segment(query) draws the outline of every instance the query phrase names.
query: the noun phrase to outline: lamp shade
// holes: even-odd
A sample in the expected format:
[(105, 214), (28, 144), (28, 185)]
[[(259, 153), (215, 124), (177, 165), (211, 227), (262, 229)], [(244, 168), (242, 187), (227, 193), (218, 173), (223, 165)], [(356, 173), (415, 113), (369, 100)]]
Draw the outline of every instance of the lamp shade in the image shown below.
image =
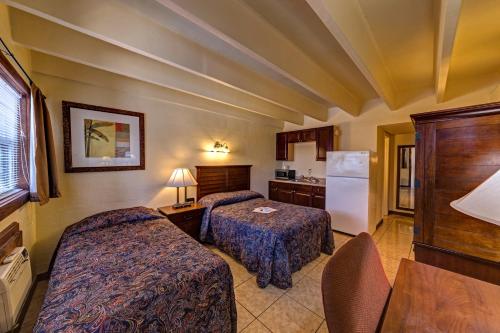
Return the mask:
[(455, 209), (463, 213), (490, 223), (495, 224), (500, 226), (500, 168), (497, 172), (473, 190), (461, 198), (451, 202), (450, 205)]
[(197, 183), (193, 176), (188, 168), (176, 168), (173, 172), (170, 178), (167, 183), (168, 188), (169, 187), (179, 187), (192, 186), (197, 185)]

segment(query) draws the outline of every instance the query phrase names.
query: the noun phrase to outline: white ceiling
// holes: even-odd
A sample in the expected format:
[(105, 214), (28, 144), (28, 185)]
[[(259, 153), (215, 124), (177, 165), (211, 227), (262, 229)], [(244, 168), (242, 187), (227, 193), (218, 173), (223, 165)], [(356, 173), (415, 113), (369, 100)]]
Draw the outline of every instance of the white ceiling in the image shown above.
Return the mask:
[(51, 69), (50, 64), (59, 61), (64, 69), (68, 60), (80, 68), (67, 73), (58, 69), (58, 75), (77, 80), (76, 71), (98, 71), (101, 78), (107, 73), (116, 82), (117, 76), (142, 81), (156, 95), (161, 88), (170, 97), (175, 90), (182, 95), (182, 104), (209, 105), (214, 109), (228, 108), (233, 112), (252, 112), (268, 118), (302, 124), (304, 115), (326, 121), (330, 107), (338, 107), (354, 116), (358, 115), (369, 100), (380, 99), (396, 112), (420, 95), (434, 88), (437, 102), (447, 101), (500, 80), (500, 0), (214, 0), (8, 0), (12, 37), (15, 42), (34, 50), (33, 70), (47, 74)]

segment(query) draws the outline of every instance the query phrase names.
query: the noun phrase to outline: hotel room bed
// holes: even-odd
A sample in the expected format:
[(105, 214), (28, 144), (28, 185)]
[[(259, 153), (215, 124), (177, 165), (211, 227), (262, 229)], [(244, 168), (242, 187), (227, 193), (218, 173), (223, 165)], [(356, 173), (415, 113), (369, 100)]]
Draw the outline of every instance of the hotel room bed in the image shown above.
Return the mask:
[(60, 240), (55, 258), (47, 292), (34, 331), (35, 332), (229, 332), (236, 332), (236, 311), (232, 277), (227, 263), (201, 245), (153, 210), (142, 207), (99, 213), (67, 228)]
[[(296, 271), (319, 256), (321, 252), (332, 254), (334, 247), (333, 234), (331, 228), (330, 215), (324, 210), (278, 202), (264, 199), (262, 195), (252, 191), (245, 190), (210, 194), (203, 197), (199, 202), (207, 207), (203, 217), (200, 235), (201, 240), (211, 243), (238, 260), (251, 272), (257, 272), (257, 285), (263, 288), (270, 283), (280, 288), (292, 288), (292, 273)], [(270, 207), (277, 210), (268, 214), (253, 212), (256, 207)]]

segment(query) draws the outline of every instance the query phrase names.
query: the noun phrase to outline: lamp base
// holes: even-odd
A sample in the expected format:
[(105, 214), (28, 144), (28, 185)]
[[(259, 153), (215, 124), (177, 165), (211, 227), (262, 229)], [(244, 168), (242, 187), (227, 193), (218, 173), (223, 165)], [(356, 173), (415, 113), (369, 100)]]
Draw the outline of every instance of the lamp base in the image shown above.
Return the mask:
[(189, 207), (193, 204), (190, 202), (185, 202), (181, 203), (177, 203), (172, 205), (173, 210), (174, 209), (177, 209), (187, 207)]

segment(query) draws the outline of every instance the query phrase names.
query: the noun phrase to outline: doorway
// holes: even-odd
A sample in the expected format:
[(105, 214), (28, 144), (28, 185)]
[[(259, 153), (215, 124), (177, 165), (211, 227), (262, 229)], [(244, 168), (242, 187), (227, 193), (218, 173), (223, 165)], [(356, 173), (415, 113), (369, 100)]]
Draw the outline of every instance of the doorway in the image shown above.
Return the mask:
[[(377, 153), (378, 157), (377, 172), (379, 181), (377, 187), (378, 198), (377, 201), (377, 216), (383, 217), (392, 214), (413, 215), (415, 182), (414, 178), (415, 144), (415, 132), (413, 124), (411, 122), (383, 125), (379, 125), (377, 129)], [(398, 151), (400, 146), (408, 148), (402, 151)], [(399, 169), (401, 164), (404, 169)], [(400, 160), (404, 157), (404, 161)], [(398, 191), (401, 187), (402, 191)]]

